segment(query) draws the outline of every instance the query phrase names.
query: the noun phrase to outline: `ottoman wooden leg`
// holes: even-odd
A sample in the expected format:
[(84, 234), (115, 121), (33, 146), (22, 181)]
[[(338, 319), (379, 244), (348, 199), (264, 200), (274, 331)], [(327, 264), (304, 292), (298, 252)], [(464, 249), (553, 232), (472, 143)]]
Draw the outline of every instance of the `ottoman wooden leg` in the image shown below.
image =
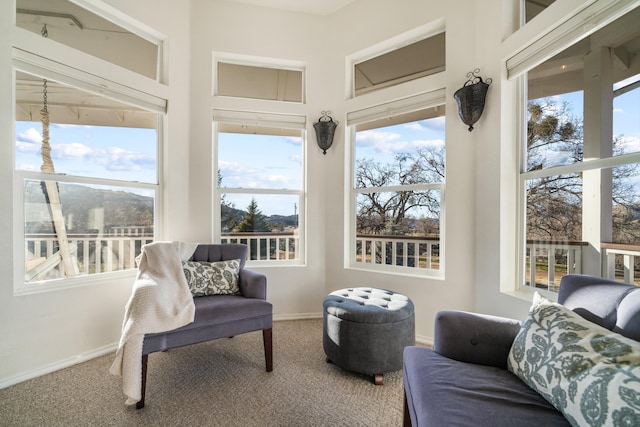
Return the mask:
[(383, 385), (383, 374), (381, 373), (377, 373), (379, 374), (374, 374), (374, 381), (375, 385)]

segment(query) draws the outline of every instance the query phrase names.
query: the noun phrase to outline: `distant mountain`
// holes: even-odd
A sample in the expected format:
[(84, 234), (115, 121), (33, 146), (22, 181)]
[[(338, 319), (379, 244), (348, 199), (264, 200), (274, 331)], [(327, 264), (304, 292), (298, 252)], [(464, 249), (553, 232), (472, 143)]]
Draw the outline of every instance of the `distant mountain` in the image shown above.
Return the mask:
[[(76, 184), (59, 183), (58, 188), (68, 234), (80, 234), (109, 233), (112, 227), (139, 226), (148, 227), (152, 230), (154, 201), (152, 197), (144, 196), (128, 192), (97, 188)], [(29, 234), (50, 234), (54, 232), (48, 205), (47, 205), (40, 181), (28, 181), (25, 185), (25, 232)], [(297, 215), (273, 215), (266, 217), (266, 221), (276, 229), (280, 229), (297, 226)], [(224, 206), (222, 210), (223, 218), (234, 217), (236, 222), (242, 221), (246, 211)]]
[[(153, 227), (154, 198), (128, 192), (96, 188), (75, 184), (59, 183), (58, 188), (60, 199), (68, 233), (94, 233), (101, 232), (108, 233), (112, 227), (133, 226)], [(25, 185), (25, 233), (54, 233), (48, 206), (45, 198), (40, 181), (28, 181)]]
[(298, 215), (290, 215), (286, 216), (280, 215), (273, 215), (266, 217), (267, 221), (271, 224), (280, 224), (286, 226), (290, 226), (294, 227), (297, 226), (298, 220)]

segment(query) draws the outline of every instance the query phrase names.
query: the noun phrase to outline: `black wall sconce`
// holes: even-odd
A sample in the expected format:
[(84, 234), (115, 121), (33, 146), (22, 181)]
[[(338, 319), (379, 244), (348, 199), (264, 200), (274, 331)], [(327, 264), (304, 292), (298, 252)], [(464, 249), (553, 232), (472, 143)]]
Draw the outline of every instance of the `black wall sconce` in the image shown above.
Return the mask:
[(480, 69), (475, 70), (466, 74), (468, 79), (462, 87), (454, 93), (454, 97), (458, 103), (459, 115), (463, 122), (469, 126), (468, 130), (473, 131), (473, 125), (478, 121), (482, 114), (484, 108), (487, 90), (492, 81), (491, 77), (487, 79), (485, 83), (479, 75)]
[(332, 117), (330, 116), (331, 112), (329, 111), (321, 111), (322, 116), (319, 119), (313, 126), (315, 130), (317, 139), (317, 143), (319, 148), (323, 150), (323, 155), (326, 155), (327, 150), (331, 147), (333, 140), (336, 128), (339, 123), (337, 121), (333, 121)]

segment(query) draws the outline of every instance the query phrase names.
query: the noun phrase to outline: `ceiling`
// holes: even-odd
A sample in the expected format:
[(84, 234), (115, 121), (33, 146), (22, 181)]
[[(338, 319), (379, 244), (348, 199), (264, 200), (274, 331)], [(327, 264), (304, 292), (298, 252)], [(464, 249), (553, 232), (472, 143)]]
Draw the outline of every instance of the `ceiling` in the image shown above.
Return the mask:
[(252, 5), (305, 13), (317, 15), (329, 15), (347, 6), (355, 0), (271, 0), (226, 0), (235, 3), (242, 3)]

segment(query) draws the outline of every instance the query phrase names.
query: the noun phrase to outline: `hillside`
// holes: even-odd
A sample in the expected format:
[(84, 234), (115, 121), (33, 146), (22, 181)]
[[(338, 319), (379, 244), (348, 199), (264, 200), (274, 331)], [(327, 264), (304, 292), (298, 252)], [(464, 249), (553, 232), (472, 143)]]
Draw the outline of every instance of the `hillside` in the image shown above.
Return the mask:
[[(93, 234), (101, 232), (106, 233), (113, 227), (140, 226), (153, 228), (154, 198), (124, 191), (118, 191), (75, 184), (59, 183), (59, 189), (60, 199), (67, 226), (67, 232), (71, 234)], [(25, 185), (25, 233), (30, 234), (50, 234), (54, 232), (50, 217), (49, 210), (39, 181), (28, 181)], [(266, 221), (273, 226), (274, 230), (297, 226), (297, 219), (295, 215), (286, 216), (278, 215), (266, 216)], [(236, 221), (241, 221), (246, 212), (242, 210), (228, 208), (223, 206), (223, 218), (234, 217)]]

